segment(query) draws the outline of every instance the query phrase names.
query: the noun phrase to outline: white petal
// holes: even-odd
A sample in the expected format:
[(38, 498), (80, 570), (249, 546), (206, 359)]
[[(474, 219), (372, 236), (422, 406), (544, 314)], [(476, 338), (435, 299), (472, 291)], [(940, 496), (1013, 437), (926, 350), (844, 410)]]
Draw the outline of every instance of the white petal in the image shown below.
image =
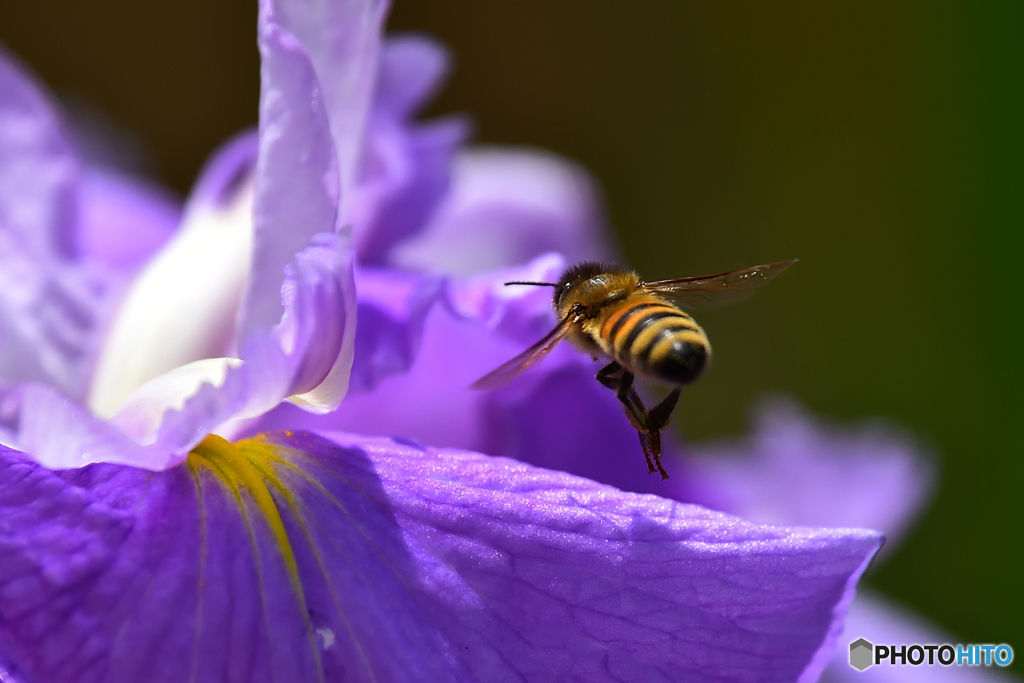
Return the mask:
[(89, 408), (100, 417), (110, 417), (117, 411), (128, 395), (147, 381), (193, 361), (232, 354), (235, 337), (235, 321), (242, 293), (250, 268), (252, 249), (252, 185), (248, 183), (226, 204), (193, 206), (186, 217), (183, 228), (140, 274), (125, 297), (99, 358), (88, 397)]
[(193, 362), (161, 375), (145, 383), (130, 394), (109, 422), (142, 445), (149, 445), (155, 441), (164, 413), (169, 410), (180, 410), (188, 399), (194, 395), (205, 382), (219, 388), (223, 385), (229, 368), (241, 366), (242, 360), (230, 358), (213, 358)]

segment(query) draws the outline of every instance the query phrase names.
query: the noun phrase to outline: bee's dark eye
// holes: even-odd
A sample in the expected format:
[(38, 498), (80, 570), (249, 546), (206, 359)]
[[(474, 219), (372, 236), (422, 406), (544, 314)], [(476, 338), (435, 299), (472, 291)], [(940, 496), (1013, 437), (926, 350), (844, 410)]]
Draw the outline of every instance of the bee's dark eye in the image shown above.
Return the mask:
[(556, 306), (561, 302), (561, 300), (570, 289), (570, 283), (566, 283), (561, 286), (556, 288), (555, 291), (554, 302)]

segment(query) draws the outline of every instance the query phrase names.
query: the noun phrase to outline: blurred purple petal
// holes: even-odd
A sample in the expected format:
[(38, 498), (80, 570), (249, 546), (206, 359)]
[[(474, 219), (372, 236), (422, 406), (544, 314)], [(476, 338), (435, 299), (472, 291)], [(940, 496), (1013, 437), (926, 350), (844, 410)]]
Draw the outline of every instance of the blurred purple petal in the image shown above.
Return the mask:
[(524, 263), (551, 250), (563, 254), (569, 262), (613, 259), (616, 251), (607, 230), (599, 191), (596, 184), (582, 168), (558, 156), (538, 150), (494, 147), (482, 147), (461, 153), (456, 159), (452, 172), (451, 190), (423, 232), (396, 248), (393, 261), (403, 267), (461, 275), (468, 275)]
[(0, 227), (0, 341), (4, 349), (0, 357), (0, 381), (13, 384), (36, 381), (56, 386), (72, 397), (79, 398), (84, 395), (103, 326), (109, 314), (112, 283), (110, 279), (85, 267), (38, 259), (27, 253)]
[(447, 56), (441, 46), (424, 37), (406, 36), (386, 41), (381, 56), (380, 72), (361, 157), (357, 191), (353, 197), (351, 220), (357, 226), (356, 239), (360, 261), (366, 265), (382, 265), (388, 263), (393, 248), (403, 240), (422, 230), (449, 188), (450, 167), (457, 148), (468, 136), (468, 124), (459, 117), (450, 117), (425, 124), (415, 124), (411, 119), (415, 113), (414, 108), (435, 90), (446, 69)]
[(97, 340), (97, 330), (103, 325), (112, 284), (110, 275), (74, 261), (78, 256), (75, 234), (78, 224), (78, 164), (46, 95), (9, 55), (0, 50), (0, 339), (4, 352), (0, 358), (0, 381), (11, 383), (39, 381), (54, 385), (74, 396), (82, 395)]
[(380, 56), (380, 69), (377, 80), (374, 98), (374, 107), (382, 114), (398, 119), (410, 117), (436, 93), (448, 71), (450, 59), (444, 46), (428, 36), (414, 35), (391, 35), (385, 41)]
[(700, 483), (704, 496), (696, 501), (755, 521), (789, 525), (834, 526), (860, 526), (882, 530), (890, 542), (898, 538), (925, 504), (931, 493), (934, 476), (932, 465), (910, 438), (888, 425), (874, 424), (855, 431), (820, 425), (791, 403), (777, 401), (765, 404), (757, 415), (754, 431), (749, 443), (700, 446), (690, 464), (691, 473)]
[[(410, 345), (416, 342), (415, 331), (389, 317), (379, 309), (367, 316), (365, 308), (360, 311), (353, 379), (353, 390), (335, 412), (321, 416), (306, 414), (291, 406), (282, 405), (260, 420), (257, 429), (339, 429), (413, 439), (426, 444), (470, 448), (486, 445), (489, 437), (483, 415), (488, 395), (468, 389), (469, 384), (489, 368), (507, 358), (516, 346), (509, 343), (502, 344), (476, 325), (454, 319), (442, 307), (434, 305), (425, 319), (417, 351), (413, 353)], [(395, 370), (410, 359), (415, 360), (408, 372), (395, 374)]]
[(89, 168), (82, 173), (80, 188), (80, 220), (76, 243), (83, 257), (119, 271), (134, 271), (159, 250), (179, 226), (182, 215), (182, 205), (164, 189), (138, 179), (96, 168)]
[(0, 658), (0, 680), (4, 683), (26, 683), (24, 679), (19, 674), (18, 676), (16, 670), (1, 657)]
[(456, 149), (467, 136), (467, 125), (459, 118), (449, 118), (421, 125), (410, 131), (375, 125), (367, 142), (364, 168), (354, 210), (353, 223), (359, 227), (357, 238), (360, 261), (367, 265), (384, 265), (390, 261), (391, 249), (423, 228), (448, 190), (450, 160)]
[(252, 184), (256, 168), (259, 145), (258, 133), (251, 131), (243, 131), (220, 145), (209, 157), (199, 175), (190, 193), (186, 210), (191, 213), (214, 210), (231, 204), (238, 198), (238, 194)]
[(55, 110), (43, 88), (37, 85), (16, 60), (0, 49), (0, 228), (26, 252), (39, 258), (68, 259), (75, 257), (74, 231), (77, 219), (77, 188), (78, 164)]
[(419, 680), (572, 677), (586, 680), (813, 681), (831, 647), (854, 583), (881, 540), (870, 531), (771, 528), (653, 497), (625, 494), (574, 477), (469, 453), (412, 449), (381, 439), (270, 436), (279, 446), (208, 442), (182, 467), (157, 474), (109, 464), (57, 473), (38, 467), (17, 453), (0, 449), (0, 646), (8, 664), (31, 681), (134, 681)]
[(876, 595), (859, 591), (850, 608), (843, 633), (832, 661), (821, 678), (821, 683), (947, 683), (1012, 683), (1020, 680), (995, 667), (989, 669), (961, 666), (891, 666), (884, 664), (872, 666), (861, 673), (849, 665), (849, 644), (861, 637), (873, 643), (897, 645), (928, 644), (957, 644), (957, 640), (917, 617)]
[(406, 372), (413, 364), (419, 352), (426, 318), (441, 294), (444, 285), (441, 280), (391, 271), (373, 271), (362, 269), (358, 278), (358, 320), (354, 356), (357, 360), (353, 365), (350, 386), (350, 393), (365, 393), (377, 386), (385, 377)]
[(548, 332), (557, 322), (552, 307), (552, 290), (546, 287), (514, 285), (504, 285), (508, 281), (555, 281), (566, 265), (566, 259), (561, 254), (545, 253), (526, 263), (466, 278), (454, 280), (448, 290), (448, 306), (458, 316), (478, 323), (506, 338), (522, 343), (531, 344)]

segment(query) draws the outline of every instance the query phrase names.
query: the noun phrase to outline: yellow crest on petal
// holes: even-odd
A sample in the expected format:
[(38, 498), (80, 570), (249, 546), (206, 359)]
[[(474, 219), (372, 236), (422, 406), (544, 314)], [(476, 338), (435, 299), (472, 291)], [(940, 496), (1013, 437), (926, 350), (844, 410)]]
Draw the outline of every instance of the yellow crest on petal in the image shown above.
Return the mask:
[(200, 472), (205, 470), (224, 486), (233, 497), (246, 518), (251, 534), (252, 528), (245, 511), (244, 495), (248, 494), (267, 522), (281, 552), (296, 590), (302, 595), (295, 556), (277, 505), (271, 492), (272, 486), (292, 504), (291, 495), (274, 470), (274, 465), (283, 461), (275, 452), (274, 446), (259, 438), (247, 439), (234, 443), (212, 433), (190, 452), (187, 462), (194, 479), (198, 481)]

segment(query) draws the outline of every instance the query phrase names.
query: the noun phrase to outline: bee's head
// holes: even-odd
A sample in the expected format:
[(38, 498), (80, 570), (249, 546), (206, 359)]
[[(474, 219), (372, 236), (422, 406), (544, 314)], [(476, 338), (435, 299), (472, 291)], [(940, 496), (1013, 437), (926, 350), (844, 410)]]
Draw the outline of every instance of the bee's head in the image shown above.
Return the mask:
[(565, 270), (555, 284), (554, 305), (560, 315), (564, 315), (570, 307), (576, 304), (589, 308), (606, 304), (610, 296), (615, 296), (635, 290), (642, 283), (635, 272), (607, 263), (584, 261)]
[(564, 315), (565, 310), (574, 303), (588, 305), (595, 296), (599, 298), (610, 282), (625, 274), (636, 280), (635, 274), (612, 265), (590, 261), (584, 261), (565, 270), (556, 282), (542, 282), (524, 281), (506, 282), (505, 285), (528, 285), (549, 286), (554, 288), (553, 304), (559, 315)]
[(553, 303), (557, 309), (573, 289), (579, 285), (600, 275), (617, 269), (606, 264), (590, 261), (584, 261), (570, 267), (563, 272), (555, 286)]

